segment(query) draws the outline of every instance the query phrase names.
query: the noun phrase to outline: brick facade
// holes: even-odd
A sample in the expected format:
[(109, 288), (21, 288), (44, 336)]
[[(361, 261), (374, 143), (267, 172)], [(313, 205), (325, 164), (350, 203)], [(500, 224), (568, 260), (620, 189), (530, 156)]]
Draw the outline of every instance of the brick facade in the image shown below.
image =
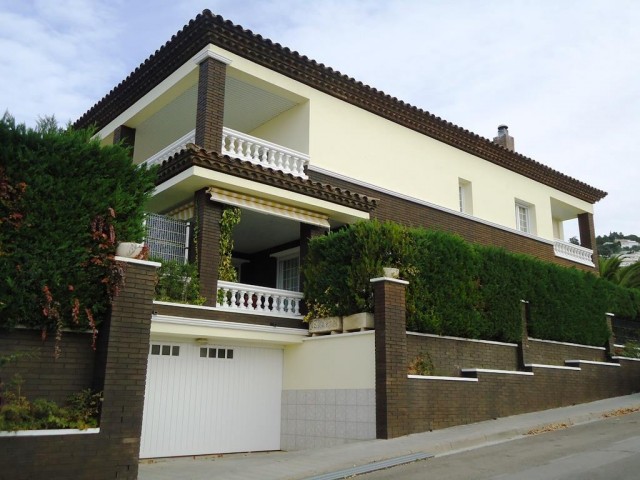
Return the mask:
[(113, 143), (116, 144), (122, 142), (123, 146), (131, 148), (130, 153), (133, 154), (133, 150), (135, 143), (136, 129), (129, 127), (125, 125), (120, 125), (114, 130), (113, 139)]
[(222, 132), (223, 126), (226, 65), (218, 60), (208, 57), (199, 66), (198, 91), (196, 121), (195, 143), (204, 149), (220, 153), (222, 149)]
[[(0, 480), (112, 479), (137, 479), (138, 459), (140, 440), (152, 304), (155, 281), (155, 266), (146, 262), (134, 262), (126, 263), (125, 283), (112, 307), (111, 319), (108, 325), (101, 325), (101, 342), (96, 356), (103, 359), (95, 364), (104, 365), (103, 399), (99, 433), (18, 437), (0, 437)], [(50, 381), (43, 370), (41, 379), (44, 384)]]
[(312, 180), (331, 184), (352, 191), (360, 192), (365, 195), (379, 199), (377, 208), (371, 213), (371, 217), (383, 221), (392, 221), (405, 225), (441, 230), (458, 234), (466, 240), (473, 243), (501, 247), (512, 252), (530, 255), (545, 261), (589, 271), (595, 272), (594, 268), (579, 264), (555, 256), (552, 244), (524, 235), (485, 224), (471, 218), (424, 205), (377, 190), (360, 186), (342, 179), (312, 171), (308, 173)]

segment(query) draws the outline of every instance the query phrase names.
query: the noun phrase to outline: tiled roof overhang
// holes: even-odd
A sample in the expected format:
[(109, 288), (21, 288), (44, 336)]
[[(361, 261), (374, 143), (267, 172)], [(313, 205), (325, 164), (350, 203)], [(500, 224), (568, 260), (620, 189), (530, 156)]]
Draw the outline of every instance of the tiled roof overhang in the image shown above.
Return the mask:
[(93, 125), (101, 129), (138, 100), (207, 45), (211, 43), (328, 94), (452, 146), (590, 203), (594, 203), (605, 197), (607, 193), (555, 170), (530, 158), (504, 148), (489, 140), (366, 85), (263, 37), (212, 14), (209, 10), (205, 10), (166, 43), (79, 119), (75, 122), (74, 127), (81, 128)]
[(372, 212), (376, 208), (378, 200), (374, 198), (334, 186), (298, 177), (238, 159), (203, 149), (193, 144), (188, 144), (186, 148), (162, 163), (158, 171), (158, 176), (156, 182), (159, 185), (191, 167), (196, 166), (268, 185), (365, 212)]

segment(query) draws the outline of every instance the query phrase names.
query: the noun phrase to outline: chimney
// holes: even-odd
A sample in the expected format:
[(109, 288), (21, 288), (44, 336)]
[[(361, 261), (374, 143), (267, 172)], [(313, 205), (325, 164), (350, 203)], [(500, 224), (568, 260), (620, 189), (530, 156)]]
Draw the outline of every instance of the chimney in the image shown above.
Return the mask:
[(502, 124), (498, 126), (498, 136), (493, 138), (493, 142), (504, 147), (505, 148), (515, 152), (514, 143), (514, 138), (511, 136), (509, 134), (507, 125)]

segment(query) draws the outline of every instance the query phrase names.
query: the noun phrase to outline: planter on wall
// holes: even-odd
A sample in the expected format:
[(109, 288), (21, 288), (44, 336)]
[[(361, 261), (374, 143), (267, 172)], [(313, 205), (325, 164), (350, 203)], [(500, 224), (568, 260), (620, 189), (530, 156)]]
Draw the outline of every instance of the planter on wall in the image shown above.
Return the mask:
[(327, 317), (323, 318), (313, 319), (309, 322), (309, 332), (312, 336), (326, 334), (333, 334), (342, 332), (342, 318), (336, 316), (334, 317)]
[(371, 313), (358, 313), (347, 316), (343, 318), (343, 332), (362, 331), (367, 330), (374, 329), (374, 315)]
[(116, 251), (116, 255), (119, 256), (129, 258), (135, 258), (139, 256), (143, 250), (144, 244), (140, 243), (130, 242), (120, 242), (117, 246)]
[(398, 268), (388, 267), (384, 267), (383, 270), (385, 279), (386, 278), (392, 278), (396, 279), (399, 278), (399, 270)]

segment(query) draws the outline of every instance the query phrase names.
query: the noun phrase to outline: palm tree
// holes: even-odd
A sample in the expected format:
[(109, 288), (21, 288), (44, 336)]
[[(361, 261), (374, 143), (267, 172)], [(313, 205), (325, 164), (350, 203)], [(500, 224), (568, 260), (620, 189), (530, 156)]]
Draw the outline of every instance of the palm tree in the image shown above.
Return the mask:
[(625, 267), (621, 267), (622, 259), (616, 255), (605, 259), (601, 257), (599, 259), (599, 269), (600, 277), (607, 280), (624, 287), (640, 289), (640, 262), (637, 262), (631, 265)]

